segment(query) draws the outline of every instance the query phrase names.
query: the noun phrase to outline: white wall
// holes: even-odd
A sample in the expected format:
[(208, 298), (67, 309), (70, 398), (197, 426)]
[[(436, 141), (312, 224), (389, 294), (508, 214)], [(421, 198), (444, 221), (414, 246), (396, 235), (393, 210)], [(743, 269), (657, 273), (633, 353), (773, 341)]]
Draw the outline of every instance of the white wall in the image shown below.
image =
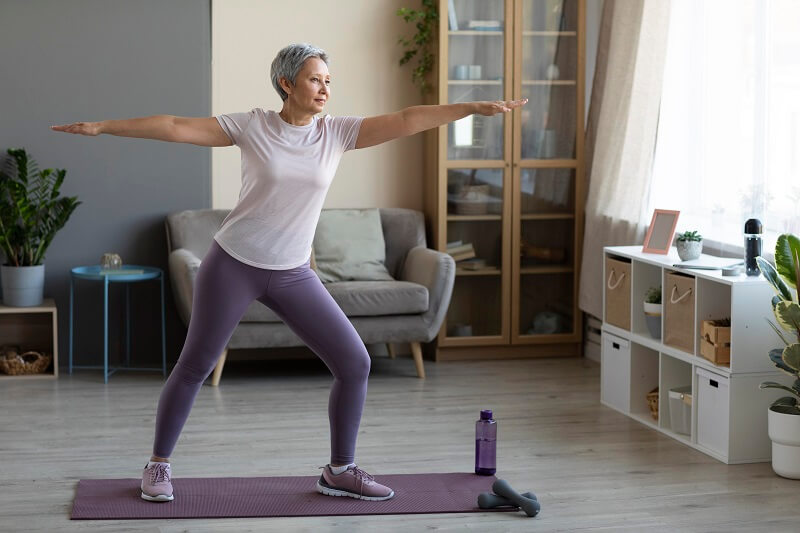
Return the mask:
[[(422, 103), (421, 96), (411, 81), (411, 65), (398, 66), (402, 50), (397, 41), (399, 36), (412, 34), (408, 24), (395, 14), (399, 7), (414, 5), (408, 0), (341, 0), (334, 2), (323, 0), (290, 1), (212, 0), (212, 114), (247, 111), (256, 106), (279, 111), (283, 103), (269, 80), (269, 66), (278, 51), (292, 42), (307, 42), (325, 50), (329, 55), (331, 79), (331, 97), (324, 112), (335, 116), (346, 115), (369, 116), (391, 112)], [(343, 157), (327, 197), (325, 207), (395, 207), (422, 208), (422, 135), (399, 139), (370, 148), (348, 152)], [(212, 205), (216, 208), (233, 208), (240, 186), (240, 150), (236, 147), (212, 148)]]

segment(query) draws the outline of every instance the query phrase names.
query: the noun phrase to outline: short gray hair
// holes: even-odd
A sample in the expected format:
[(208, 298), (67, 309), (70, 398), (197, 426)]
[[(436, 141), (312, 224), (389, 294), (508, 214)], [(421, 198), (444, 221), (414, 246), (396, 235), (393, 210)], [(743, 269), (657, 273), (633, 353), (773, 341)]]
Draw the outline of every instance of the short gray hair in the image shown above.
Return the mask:
[(328, 64), (328, 56), (325, 51), (312, 45), (304, 43), (298, 43), (289, 45), (279, 51), (271, 65), (271, 80), (274, 87), (284, 102), (289, 96), (281, 87), (278, 80), (283, 77), (290, 81), (293, 86), (296, 82), (296, 78), (304, 63), (308, 59), (312, 57), (316, 57)]

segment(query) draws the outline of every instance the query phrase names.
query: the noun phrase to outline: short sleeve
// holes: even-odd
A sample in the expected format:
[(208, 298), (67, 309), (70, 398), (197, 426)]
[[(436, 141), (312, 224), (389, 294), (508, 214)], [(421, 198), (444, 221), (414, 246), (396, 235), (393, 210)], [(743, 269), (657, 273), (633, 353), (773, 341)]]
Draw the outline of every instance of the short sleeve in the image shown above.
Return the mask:
[(339, 141), (342, 147), (343, 151), (354, 150), (360, 129), (360, 127), (364, 117), (346, 116), (344, 117), (332, 117), (330, 121), (330, 126), (334, 135)]
[(240, 142), (242, 141), (250, 123), (253, 119), (255, 115), (255, 110), (252, 111), (227, 114), (222, 114), (215, 117), (224, 131), (236, 146), (240, 146)]

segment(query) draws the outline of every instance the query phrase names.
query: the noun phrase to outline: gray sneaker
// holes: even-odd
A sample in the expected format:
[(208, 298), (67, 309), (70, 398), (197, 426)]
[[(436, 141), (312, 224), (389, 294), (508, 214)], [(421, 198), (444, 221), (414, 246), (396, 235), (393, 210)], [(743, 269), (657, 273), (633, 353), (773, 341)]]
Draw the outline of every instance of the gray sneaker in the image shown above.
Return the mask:
[(174, 500), (173, 487), (171, 481), (171, 468), (169, 463), (153, 463), (152, 466), (145, 465), (143, 472), (141, 486), (141, 498), (148, 501), (161, 502), (165, 502)]
[(317, 491), (323, 494), (331, 496), (343, 496), (372, 501), (379, 501), (391, 499), (394, 495), (393, 490), (374, 481), (374, 477), (368, 474), (356, 466), (352, 466), (337, 476), (330, 470), (330, 464), (320, 468), (324, 470), (317, 484)]

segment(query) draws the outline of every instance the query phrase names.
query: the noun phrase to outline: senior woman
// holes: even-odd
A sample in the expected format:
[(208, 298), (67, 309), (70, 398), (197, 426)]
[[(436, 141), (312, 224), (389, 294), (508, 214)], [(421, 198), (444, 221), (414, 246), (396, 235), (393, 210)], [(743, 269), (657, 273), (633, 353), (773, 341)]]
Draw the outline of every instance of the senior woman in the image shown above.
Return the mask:
[(140, 496), (147, 501), (174, 501), (169, 460), (201, 385), (211, 372), (246, 309), (254, 299), (269, 307), (321, 358), (334, 376), (328, 407), (331, 449), (330, 463), (325, 466), (315, 488), (323, 494), (376, 501), (393, 498), (394, 490), (381, 484), (354, 463), (356, 440), (367, 390), (371, 359), (357, 332), (310, 267), (311, 246), (323, 202), (344, 151), (362, 149), (439, 126), (475, 113), (490, 116), (524, 105), (527, 100), (413, 106), (394, 113), (370, 117), (318, 115), (332, 95), (327, 53), (308, 44), (292, 44), (280, 50), (271, 65), (271, 82), (283, 101), (281, 112), (256, 108), (250, 111), (205, 118), (191, 118), (166, 115), (52, 126), (52, 130), (85, 135), (107, 134), (216, 147), (236, 145), (241, 149), (242, 186), (238, 202), (222, 223), (197, 273), (188, 333), (181, 354), (161, 392), (157, 408), (153, 453), (143, 471)]

